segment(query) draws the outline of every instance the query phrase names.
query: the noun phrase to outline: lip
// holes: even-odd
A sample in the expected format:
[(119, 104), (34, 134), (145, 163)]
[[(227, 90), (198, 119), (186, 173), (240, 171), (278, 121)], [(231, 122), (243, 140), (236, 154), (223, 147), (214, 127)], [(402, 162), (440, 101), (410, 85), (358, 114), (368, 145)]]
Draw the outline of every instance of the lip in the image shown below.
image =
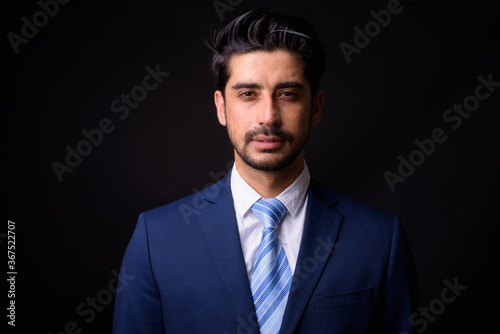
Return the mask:
[(275, 149), (281, 147), (285, 141), (281, 138), (276, 136), (272, 136), (258, 135), (252, 139), (252, 141), (257, 148), (264, 149)]

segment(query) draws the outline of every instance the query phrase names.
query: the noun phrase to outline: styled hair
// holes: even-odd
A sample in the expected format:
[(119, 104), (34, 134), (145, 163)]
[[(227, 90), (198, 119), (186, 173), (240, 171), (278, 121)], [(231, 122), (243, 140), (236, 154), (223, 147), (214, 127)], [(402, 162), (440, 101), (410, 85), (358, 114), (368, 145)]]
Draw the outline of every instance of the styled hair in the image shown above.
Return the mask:
[(324, 45), (310, 23), (304, 19), (283, 14), (265, 9), (256, 9), (239, 16), (215, 34), (210, 46), (214, 53), (212, 58), (211, 67), (215, 80), (217, 88), (224, 95), (224, 90), (230, 75), (229, 70), (229, 61), (232, 55), (261, 51), (271, 52), (279, 50), (286, 50), (298, 56), (303, 62), (305, 66), (305, 75), (311, 87), (312, 96), (316, 95), (321, 77), (325, 69), (325, 58)]

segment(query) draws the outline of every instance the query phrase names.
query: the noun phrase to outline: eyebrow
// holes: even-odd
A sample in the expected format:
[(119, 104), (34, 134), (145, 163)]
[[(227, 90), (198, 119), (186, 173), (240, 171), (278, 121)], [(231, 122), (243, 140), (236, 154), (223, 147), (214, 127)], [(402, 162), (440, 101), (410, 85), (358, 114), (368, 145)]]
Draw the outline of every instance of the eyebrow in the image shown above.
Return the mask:
[[(276, 83), (275, 89), (288, 88), (304, 88), (303, 84), (300, 83), (296, 81), (288, 81), (284, 82), (281, 82), (277, 84)], [(242, 83), (237, 83), (232, 86), (232, 89), (239, 89), (243, 88), (252, 89), (262, 89), (262, 86), (258, 84), (254, 83), (250, 83), (240, 82)]]
[(237, 83), (232, 86), (233, 89), (239, 89), (243, 88), (252, 89), (261, 89), (262, 87), (261, 85), (254, 83), (248, 83), (240, 82), (242, 83)]

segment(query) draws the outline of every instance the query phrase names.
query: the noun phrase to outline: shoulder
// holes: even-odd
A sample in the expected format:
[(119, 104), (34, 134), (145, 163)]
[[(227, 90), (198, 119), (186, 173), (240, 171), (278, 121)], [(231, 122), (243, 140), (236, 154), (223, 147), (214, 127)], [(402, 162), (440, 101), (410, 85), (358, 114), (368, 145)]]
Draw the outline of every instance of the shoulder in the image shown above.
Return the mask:
[(311, 182), (311, 190), (310, 194), (316, 193), (312, 197), (321, 198), (329, 198), (330, 205), (329, 207), (330, 217), (337, 217), (336, 221), (341, 224), (339, 237), (341, 238), (336, 241), (343, 244), (344, 248), (353, 251), (358, 251), (363, 248), (371, 256), (378, 252), (381, 258), (385, 258), (394, 249), (398, 249), (398, 253), (402, 248), (405, 254), (409, 254), (405, 230), (399, 219), (396, 215), (364, 203), (328, 186), (315, 182)]
[(390, 228), (394, 227), (394, 223), (400, 220), (393, 214), (362, 202), (331, 187), (311, 179), (311, 192), (313, 197), (322, 201), (334, 210), (343, 216), (345, 222), (360, 224), (367, 226), (365, 227), (376, 226), (380, 227), (383, 226)]
[(216, 183), (209, 186), (195, 193), (170, 203), (142, 212), (139, 216), (149, 223), (158, 222), (163, 222), (168, 218), (168, 222), (180, 222), (188, 225), (194, 216), (199, 216), (211, 203), (215, 203), (221, 199), (231, 195), (229, 184), (230, 177), (229, 175)]

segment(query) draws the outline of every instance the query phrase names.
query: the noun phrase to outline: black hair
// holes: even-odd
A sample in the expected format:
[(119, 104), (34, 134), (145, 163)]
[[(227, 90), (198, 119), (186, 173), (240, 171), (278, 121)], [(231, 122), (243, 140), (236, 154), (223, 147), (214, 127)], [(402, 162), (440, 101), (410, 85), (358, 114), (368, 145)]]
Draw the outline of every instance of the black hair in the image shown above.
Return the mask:
[(324, 45), (310, 23), (305, 19), (283, 14), (265, 9), (256, 9), (239, 16), (215, 34), (211, 46), (214, 53), (212, 58), (211, 67), (217, 87), (224, 96), (224, 90), (230, 75), (229, 70), (229, 60), (232, 55), (260, 51), (272, 52), (278, 50), (284, 50), (294, 53), (305, 63), (305, 75), (311, 87), (312, 96), (316, 95), (321, 77), (325, 69), (325, 58)]

